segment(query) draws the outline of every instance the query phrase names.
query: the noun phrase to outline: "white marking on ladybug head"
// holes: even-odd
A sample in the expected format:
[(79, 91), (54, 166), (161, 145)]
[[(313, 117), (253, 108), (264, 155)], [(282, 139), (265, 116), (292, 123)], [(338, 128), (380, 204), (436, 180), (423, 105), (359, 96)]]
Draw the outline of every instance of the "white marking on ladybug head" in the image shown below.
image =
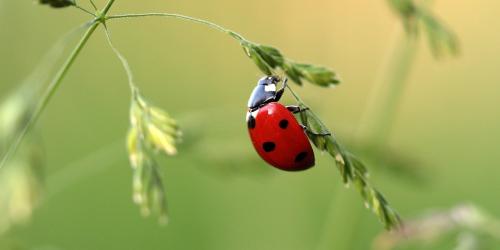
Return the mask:
[(267, 84), (269, 85), (265, 85), (265, 91), (268, 92), (275, 92), (276, 90), (276, 85), (274, 84)]

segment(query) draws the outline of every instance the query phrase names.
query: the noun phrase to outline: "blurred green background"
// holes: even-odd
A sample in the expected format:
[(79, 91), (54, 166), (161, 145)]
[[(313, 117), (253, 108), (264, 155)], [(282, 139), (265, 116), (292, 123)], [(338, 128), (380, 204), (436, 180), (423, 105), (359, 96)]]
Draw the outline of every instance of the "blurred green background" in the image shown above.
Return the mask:
[[(254, 151), (249, 140), (244, 122), (247, 97), (261, 74), (231, 37), (200, 25), (172, 19), (151, 18), (109, 22), (115, 44), (129, 60), (143, 94), (156, 105), (168, 110), (184, 128), (185, 139), (177, 156), (160, 160), (167, 189), (170, 217), (169, 226), (159, 226), (154, 218), (143, 219), (131, 199), (131, 173), (125, 146), (130, 96), (125, 73), (110, 49), (100, 28), (91, 39), (39, 121), (37, 128), (42, 134), (47, 167), (45, 197), (30, 222), (14, 228), (0, 237), (0, 249), (261, 249), (358, 249), (370, 249), (373, 238), (384, 229), (352, 189), (345, 189), (332, 159), (318, 153), (317, 166), (309, 171), (294, 173), (282, 172), (266, 165)], [(388, 144), (399, 153), (416, 160), (425, 181), (419, 181), (370, 165), (372, 180), (404, 218), (411, 218), (433, 209), (444, 209), (469, 201), (500, 217), (500, 204), (497, 194), (500, 158), (498, 142), (500, 121), (498, 108), (500, 95), (500, 35), (499, 2), (491, 0), (464, 1), (440, 0), (433, 5), (434, 12), (457, 33), (463, 50), (459, 57), (435, 61), (424, 39), (419, 40), (417, 53)], [(325, 89), (310, 85), (295, 89), (348, 146), (352, 143), (371, 89), (397, 37), (404, 35), (400, 21), (384, 1), (341, 1), (337, 0), (293, 1), (276, 0), (234, 1), (225, 0), (203, 1), (116, 1), (111, 13), (166, 12), (180, 13), (210, 20), (238, 32), (250, 40), (275, 46), (289, 58), (333, 67), (344, 82), (335, 89)], [(33, 70), (49, 48), (62, 34), (88, 20), (87, 16), (74, 9), (55, 10), (26, 1), (0, 0), (0, 97), (5, 98)], [(293, 104), (293, 99), (287, 94), (283, 102)], [(105, 1), (95, 1), (102, 7)]]

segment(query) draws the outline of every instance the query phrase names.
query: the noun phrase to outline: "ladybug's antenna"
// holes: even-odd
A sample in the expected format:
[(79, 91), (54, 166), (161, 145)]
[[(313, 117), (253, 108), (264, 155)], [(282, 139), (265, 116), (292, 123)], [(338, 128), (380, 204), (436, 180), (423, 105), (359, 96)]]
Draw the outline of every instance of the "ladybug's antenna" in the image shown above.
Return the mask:
[(286, 76), (283, 78), (282, 87), (284, 90), (287, 86), (288, 79)]
[(280, 80), (281, 82), (281, 80), (285, 80), (286, 78), (285, 72), (281, 71), (277, 76)]

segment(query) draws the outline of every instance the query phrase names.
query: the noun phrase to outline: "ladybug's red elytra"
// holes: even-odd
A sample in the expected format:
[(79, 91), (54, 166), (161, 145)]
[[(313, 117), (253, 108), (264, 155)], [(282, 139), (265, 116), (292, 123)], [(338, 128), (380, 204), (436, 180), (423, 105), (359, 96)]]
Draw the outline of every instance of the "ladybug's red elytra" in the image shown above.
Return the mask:
[(311, 145), (305, 132), (307, 128), (298, 123), (293, 114), (305, 111), (297, 106), (284, 106), (278, 102), (282, 96), (286, 87), (287, 78), (284, 80), (281, 88), (277, 91), (277, 85), (280, 81), (280, 78), (275, 76), (267, 76), (260, 79), (253, 91), (248, 102), (247, 123), (249, 134), (254, 147), (263, 160), (271, 165), (279, 169), (287, 171), (298, 171), (310, 168), (315, 165), (315, 157)]

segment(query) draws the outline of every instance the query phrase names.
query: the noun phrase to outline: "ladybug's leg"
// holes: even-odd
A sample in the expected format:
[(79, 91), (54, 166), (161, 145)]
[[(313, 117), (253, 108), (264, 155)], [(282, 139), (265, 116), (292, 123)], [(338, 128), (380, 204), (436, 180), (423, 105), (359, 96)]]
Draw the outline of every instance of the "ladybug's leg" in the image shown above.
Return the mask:
[(284, 92), (287, 85), (287, 83), (288, 79), (286, 77), (283, 82), (283, 84), (281, 88), (277, 91), (273, 99), (274, 99), (274, 101), (278, 102), (282, 96)]
[(289, 110), (291, 112), (295, 114), (298, 113), (303, 112), (307, 110), (309, 110), (309, 108), (308, 107), (304, 108), (299, 107), (301, 106), (292, 105), (288, 105), (290, 106), (286, 106), (287, 110)]
[(311, 129), (304, 125), (301, 125), (304, 130), (309, 133), (314, 135), (321, 136), (329, 136), (332, 134), (328, 132), (322, 133), (318, 133), (311, 131)]

